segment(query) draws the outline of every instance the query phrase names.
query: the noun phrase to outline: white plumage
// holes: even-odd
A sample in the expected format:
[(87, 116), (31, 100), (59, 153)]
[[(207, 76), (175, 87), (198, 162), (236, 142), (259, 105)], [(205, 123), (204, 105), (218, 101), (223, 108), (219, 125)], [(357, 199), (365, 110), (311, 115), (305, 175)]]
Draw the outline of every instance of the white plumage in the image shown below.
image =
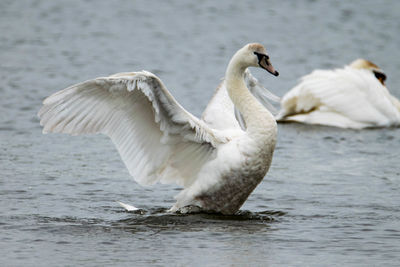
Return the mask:
[[(96, 133), (102, 133), (108, 135), (117, 147), (123, 161), (134, 179), (142, 185), (158, 183), (175, 183), (184, 187), (171, 211), (185, 210), (189, 207), (194, 207), (198, 210), (231, 214), (237, 211), (266, 173), (270, 164), (276, 140), (276, 123), (272, 115), (249, 93), (244, 80), (245, 76), (255, 95), (266, 100), (266, 96), (259, 92), (262, 88), (251, 74), (244, 71), (250, 66), (260, 66), (277, 75), (269, 61), (264, 48), (258, 44), (249, 44), (238, 51), (230, 62), (223, 85), (219, 89), (204, 113), (205, 119), (199, 119), (188, 112), (174, 99), (158, 77), (146, 71), (126, 73), (120, 73), (107, 77), (98, 78), (74, 85), (56, 93), (45, 99), (38, 115), (44, 132), (67, 133), (73, 135)], [(235, 118), (234, 107), (239, 110), (242, 128)]]
[(288, 92), (281, 100), (281, 109), (277, 117), (277, 121), (293, 121), (310, 124), (315, 124), (357, 129), (369, 127), (379, 127), (396, 126), (400, 125), (400, 102), (393, 96), (389, 92), (384, 84), (385, 76), (381, 70), (374, 64), (365, 60), (360, 59), (341, 69), (329, 70), (315, 70), (310, 74), (302, 77), (301, 82)]
[[(202, 115), (202, 120), (206, 122), (211, 127), (215, 129), (225, 130), (232, 129), (236, 130), (241, 129), (245, 130), (246, 126), (243, 117), (233, 103), (228, 94), (226, 86), (226, 79), (224, 79), (217, 89)], [(244, 73), (244, 79), (247, 87), (250, 91), (257, 99), (260, 102), (273, 114), (277, 113), (276, 108), (269, 102), (280, 103), (280, 98), (272, 93), (261, 84), (251, 73), (248, 68)]]

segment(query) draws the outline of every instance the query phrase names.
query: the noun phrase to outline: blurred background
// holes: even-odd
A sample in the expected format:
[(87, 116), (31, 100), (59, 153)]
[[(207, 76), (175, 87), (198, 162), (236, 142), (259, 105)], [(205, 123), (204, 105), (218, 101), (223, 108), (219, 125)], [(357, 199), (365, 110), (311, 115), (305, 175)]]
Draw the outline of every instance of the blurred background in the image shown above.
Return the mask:
[[(156, 210), (171, 207), (179, 189), (172, 185), (161, 185), (145, 188), (133, 182), (110, 140), (103, 136), (72, 137), (64, 135), (42, 135), (37, 114), (43, 99), (54, 92), (81, 81), (124, 71), (148, 70), (160, 77), (171, 92), (182, 105), (196, 116), (200, 116), (224, 74), (231, 56), (246, 43), (259, 42), (266, 46), (273, 65), (281, 74), (276, 78), (261, 70), (251, 71), (272, 92), (281, 96), (295, 85), (299, 78), (315, 69), (341, 67), (357, 58), (369, 59), (383, 69), (388, 77), (386, 85), (393, 95), (400, 98), (400, 1), (375, 1), (224, 1), (87, 1), (1, 0), (0, 5), (0, 254), (3, 266), (40, 265), (139, 265), (276, 266), (318, 266), (325, 265), (396, 266), (400, 259), (400, 176), (399, 163), (400, 135), (398, 129), (381, 129), (358, 131), (292, 124), (279, 125), (279, 138), (270, 172), (243, 206), (251, 214), (236, 218), (169, 216)], [(148, 209), (145, 215), (125, 213), (114, 203), (115, 199)]]

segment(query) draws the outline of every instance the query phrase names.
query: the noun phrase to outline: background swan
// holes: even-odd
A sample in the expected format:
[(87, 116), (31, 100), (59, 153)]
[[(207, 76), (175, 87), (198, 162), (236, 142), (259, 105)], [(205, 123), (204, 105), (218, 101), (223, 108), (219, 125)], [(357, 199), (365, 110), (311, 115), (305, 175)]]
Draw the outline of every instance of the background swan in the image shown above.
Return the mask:
[(293, 121), (311, 124), (316, 124), (358, 129), (369, 127), (378, 127), (395, 126), (400, 125), (400, 101), (391, 95), (384, 84), (386, 76), (375, 64), (363, 59), (358, 59), (341, 69), (327, 70), (315, 70), (310, 74), (302, 77), (301, 82), (297, 85), (284, 96), (281, 101), (281, 109), (277, 117), (277, 121)]
[[(144, 185), (158, 182), (167, 183), (175, 183), (185, 188), (176, 196), (177, 202), (170, 210), (175, 211), (179, 210), (184, 211), (186, 207), (194, 207), (203, 211), (231, 214), (236, 212), (265, 175), (270, 165), (276, 141), (277, 127), (273, 116), (247, 89), (245, 81), (245, 72), (248, 67), (260, 67), (277, 76), (264, 47), (259, 44), (248, 44), (235, 53), (228, 66), (224, 82), (207, 108), (203, 120), (196, 118), (177, 103), (158, 77), (146, 71), (116, 74), (108, 77), (103, 77), (77, 84), (56, 93), (44, 100), (43, 105), (38, 114), (44, 133), (52, 132), (76, 135), (94, 133), (102, 133), (108, 135), (116, 146), (127, 168), (136, 181)], [(238, 109), (243, 122), (242, 128), (234, 116), (234, 107)], [(248, 83), (256, 82), (251, 75), (246, 74)], [(213, 109), (215, 117), (210, 115)]]

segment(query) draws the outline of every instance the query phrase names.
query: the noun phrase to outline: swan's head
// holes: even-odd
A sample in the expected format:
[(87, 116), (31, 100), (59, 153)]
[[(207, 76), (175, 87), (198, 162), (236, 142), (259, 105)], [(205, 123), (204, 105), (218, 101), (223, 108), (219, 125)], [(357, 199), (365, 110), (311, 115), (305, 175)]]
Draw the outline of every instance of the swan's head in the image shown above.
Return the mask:
[(371, 71), (374, 75), (382, 84), (383, 85), (385, 85), (386, 75), (378, 66), (371, 62), (367, 60), (363, 59), (356, 59), (358, 60), (354, 60), (350, 65), (350, 67), (357, 69), (366, 69)]
[(270, 61), (269, 55), (268, 55), (264, 46), (258, 43), (253, 43), (245, 45), (242, 49), (241, 49), (237, 52), (234, 58), (238, 57), (238, 59), (242, 66), (246, 68), (249, 67), (260, 67), (266, 70), (275, 76), (279, 75), (278, 71), (275, 70)]

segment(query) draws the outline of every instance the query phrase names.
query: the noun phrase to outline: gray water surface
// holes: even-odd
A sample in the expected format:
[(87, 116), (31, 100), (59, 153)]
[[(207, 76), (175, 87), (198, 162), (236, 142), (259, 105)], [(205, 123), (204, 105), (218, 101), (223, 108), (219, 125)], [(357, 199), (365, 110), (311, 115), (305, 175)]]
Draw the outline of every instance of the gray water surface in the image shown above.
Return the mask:
[[(281, 96), (297, 83), (298, 78), (314, 69), (339, 67), (359, 57), (367, 58), (382, 67), (388, 76), (387, 86), (394, 96), (400, 97), (400, 18), (400, 1), (198, 1), (191, 3), (180, 1), (12, 1), (2, 0), (0, 4), (0, 260), (1, 266), (145, 266), (398, 266), (400, 261), (400, 129), (392, 128), (360, 131), (294, 124), (279, 124), (279, 138), (270, 171), (236, 216), (225, 216), (201, 214), (186, 216), (166, 213), (180, 189), (173, 185), (139, 186), (129, 175), (110, 140), (102, 135), (72, 137), (58, 134), (42, 135), (36, 114), (45, 96), (78, 82), (123, 71), (149, 70), (157, 74), (180, 103), (193, 114), (200, 115), (224, 74), (227, 63), (234, 52), (248, 42), (260, 42), (266, 45), (272, 62), (281, 75), (276, 78), (261, 70), (253, 70), (253, 74), (274, 93)], [(115, 201), (121, 201), (143, 208), (135, 213), (125, 212)]]

